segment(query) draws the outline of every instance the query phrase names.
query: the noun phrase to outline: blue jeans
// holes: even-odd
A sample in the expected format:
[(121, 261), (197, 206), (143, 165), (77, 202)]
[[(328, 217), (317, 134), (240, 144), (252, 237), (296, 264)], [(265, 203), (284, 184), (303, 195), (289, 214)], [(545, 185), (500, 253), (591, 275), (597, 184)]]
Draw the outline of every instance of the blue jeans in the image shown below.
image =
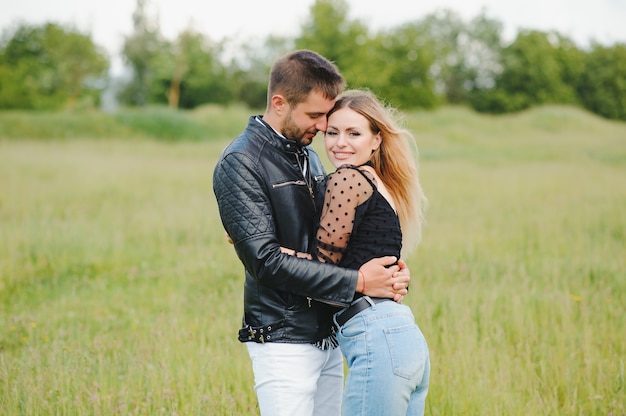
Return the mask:
[(383, 415), (388, 416), (423, 415), (428, 388), (430, 369), (429, 352), (426, 340), (416, 323), (409, 307), (392, 301), (388, 301), (375, 304), (355, 316), (339, 329), (337, 335), (340, 347), (349, 369), (344, 388), (342, 416), (361, 415)]

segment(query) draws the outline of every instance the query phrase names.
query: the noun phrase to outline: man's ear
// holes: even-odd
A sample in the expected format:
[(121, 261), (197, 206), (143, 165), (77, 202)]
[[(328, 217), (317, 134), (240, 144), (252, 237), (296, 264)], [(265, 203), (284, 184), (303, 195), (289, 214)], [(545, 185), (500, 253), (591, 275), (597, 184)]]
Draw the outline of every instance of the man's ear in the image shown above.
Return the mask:
[(285, 114), (284, 113), (288, 105), (287, 102), (283, 96), (279, 94), (276, 94), (271, 97), (271, 106), (275, 113), (279, 115)]

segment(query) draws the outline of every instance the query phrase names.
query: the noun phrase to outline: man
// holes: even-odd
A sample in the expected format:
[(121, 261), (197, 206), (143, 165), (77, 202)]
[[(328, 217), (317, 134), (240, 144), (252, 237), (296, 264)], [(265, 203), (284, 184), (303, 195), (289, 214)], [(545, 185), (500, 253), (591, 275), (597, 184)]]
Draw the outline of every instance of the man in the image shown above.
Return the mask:
[(281, 246), (303, 253), (311, 253), (315, 246), (314, 238), (325, 178), (324, 168), (316, 152), (309, 146), (317, 132), (326, 130), (326, 116), (345, 86), (345, 80), (335, 65), (315, 52), (300, 49), (275, 62), (270, 75), (267, 106), (263, 116), (250, 116), (246, 129), (224, 150), (215, 168), (213, 185), (222, 222), (245, 269), (243, 328), (239, 332), (239, 340), (246, 343), (252, 361), (257, 395), (262, 415), (336, 415), (340, 413), (343, 379), (343, 362), (333, 336), (332, 316), (339, 306), (348, 306), (357, 291), (372, 296), (400, 299), (406, 292), (409, 278), (405, 263), (398, 261), (403, 269), (400, 273), (394, 256), (371, 260), (357, 271), (307, 260), (281, 252)]

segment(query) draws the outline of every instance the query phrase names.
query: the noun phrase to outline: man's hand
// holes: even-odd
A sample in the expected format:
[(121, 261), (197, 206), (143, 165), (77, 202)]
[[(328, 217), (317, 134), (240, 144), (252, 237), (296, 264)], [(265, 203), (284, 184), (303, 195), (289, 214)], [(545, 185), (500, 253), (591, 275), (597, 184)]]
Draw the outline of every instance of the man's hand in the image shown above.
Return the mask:
[(310, 260), (314, 259), (313, 258), (311, 254), (302, 252), (298, 252), (295, 250), (291, 249), (281, 246), (280, 248), (282, 253), (297, 257), (298, 258), (302, 258)]
[(403, 298), (408, 292), (410, 280), (410, 272), (408, 266), (404, 260), (400, 259), (397, 264), (400, 268), (399, 272), (394, 273), (393, 279), (395, 280), (393, 284), (393, 288), (398, 292), (394, 297), (395, 302), (402, 302)]
[(402, 260), (398, 260), (393, 256), (384, 257), (373, 259), (361, 266), (359, 270), (359, 276), (357, 284), (357, 291), (366, 295), (374, 297), (388, 298), (392, 298), (399, 303), (408, 292), (407, 288), (410, 280), (410, 274), (406, 263)]

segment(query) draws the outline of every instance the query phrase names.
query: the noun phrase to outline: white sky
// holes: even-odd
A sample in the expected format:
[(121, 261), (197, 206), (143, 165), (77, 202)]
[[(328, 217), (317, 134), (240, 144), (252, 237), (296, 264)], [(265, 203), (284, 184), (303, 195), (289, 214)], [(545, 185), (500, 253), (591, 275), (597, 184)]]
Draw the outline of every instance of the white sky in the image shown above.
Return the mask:
[[(419, 19), (442, 8), (452, 9), (467, 21), (476, 16), (484, 9), (489, 17), (504, 23), (504, 40), (512, 40), (520, 28), (538, 29), (543, 31), (554, 30), (573, 39), (580, 47), (586, 47), (592, 39), (603, 44), (626, 43), (626, 0), (434, 0), (429, 2), (417, 0), (348, 0), (350, 19), (359, 19), (375, 31)], [(302, 23), (306, 21), (310, 7), (315, 0), (150, 0), (150, 12), (158, 11), (161, 30), (166, 38), (173, 39), (183, 30), (190, 26), (216, 41), (226, 38), (248, 39), (253, 36), (262, 38), (271, 33), (279, 35), (296, 36)], [(132, 14), (136, 5), (136, 0), (0, 0), (0, 29), (2, 33), (13, 24), (19, 21), (35, 24), (51, 21), (63, 24), (71, 24), (83, 32), (90, 33), (94, 42), (106, 48), (113, 58), (119, 54), (125, 35), (132, 33)]]

